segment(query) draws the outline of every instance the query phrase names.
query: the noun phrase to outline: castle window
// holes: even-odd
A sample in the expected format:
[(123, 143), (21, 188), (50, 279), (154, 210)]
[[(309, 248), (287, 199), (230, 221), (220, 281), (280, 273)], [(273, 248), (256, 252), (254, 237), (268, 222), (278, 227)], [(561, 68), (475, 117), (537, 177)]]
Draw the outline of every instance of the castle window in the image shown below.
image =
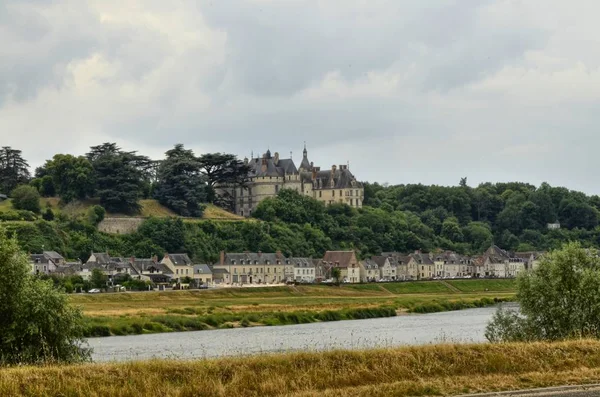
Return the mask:
[(350, 205), (353, 206), (353, 199), (350, 199)]
[(335, 197), (335, 190), (333, 190), (332, 193), (332, 197)]
[(340, 192), (340, 196), (343, 196), (343, 193), (341, 189)]
[(322, 197), (322, 191), (319, 191), (319, 197)]
[(279, 189), (279, 185), (275, 185), (275, 192), (278, 193)]

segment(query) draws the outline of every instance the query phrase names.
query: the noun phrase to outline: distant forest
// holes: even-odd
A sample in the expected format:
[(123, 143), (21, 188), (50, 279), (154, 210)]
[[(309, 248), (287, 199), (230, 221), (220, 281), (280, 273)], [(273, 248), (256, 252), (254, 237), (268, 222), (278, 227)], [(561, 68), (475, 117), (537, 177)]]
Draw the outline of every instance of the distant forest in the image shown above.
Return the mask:
[[(386, 186), (365, 182), (364, 208), (357, 210), (343, 204), (325, 205), (284, 188), (276, 198), (264, 200), (252, 215), (257, 221), (184, 221), (180, 218), (150, 218), (132, 235), (109, 235), (98, 232), (95, 226), (104, 215), (104, 210), (133, 215), (139, 210), (138, 200), (151, 197), (180, 215), (200, 218), (205, 204), (213, 203), (226, 208), (231, 204), (226, 197), (219, 197), (215, 186), (219, 184), (243, 184), (247, 170), (244, 163), (231, 154), (211, 153), (199, 156), (179, 145), (166, 152), (165, 159), (156, 162), (134, 152), (123, 152), (114, 142), (91, 147), (85, 156), (58, 154), (30, 174), (27, 162), (18, 150), (7, 147), (0, 149), (0, 192), (11, 196), (15, 210), (0, 212), (0, 219), (9, 232), (16, 234), (23, 248), (31, 252), (52, 249), (71, 259), (86, 260), (91, 251), (110, 251), (113, 255), (147, 257), (172, 252), (187, 252), (198, 261), (214, 262), (220, 250), (272, 252), (279, 249), (288, 255), (320, 257), (327, 249), (356, 249), (362, 258), (390, 251), (408, 252), (419, 249), (424, 251), (451, 250), (464, 254), (479, 254), (494, 243), (507, 250), (532, 251), (556, 248), (566, 241), (577, 240), (585, 246), (596, 247), (600, 245), (599, 211), (600, 197), (544, 184), (538, 187), (525, 183), (485, 183), (471, 188), (464, 177), (453, 187), (414, 185)], [(36, 206), (35, 196), (58, 196), (63, 203), (94, 197), (101, 203), (86, 216), (69, 216)], [(561, 224), (561, 229), (548, 229), (547, 224)]]

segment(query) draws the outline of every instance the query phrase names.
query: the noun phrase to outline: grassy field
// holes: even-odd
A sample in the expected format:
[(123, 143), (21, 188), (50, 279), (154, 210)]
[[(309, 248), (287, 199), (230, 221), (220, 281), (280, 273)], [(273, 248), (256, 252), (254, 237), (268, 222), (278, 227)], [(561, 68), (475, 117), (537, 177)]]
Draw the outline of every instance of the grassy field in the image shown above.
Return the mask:
[[(72, 216), (86, 213), (91, 206), (99, 204), (99, 199), (94, 199), (78, 200), (63, 206), (60, 205), (60, 199), (56, 197), (44, 198), (40, 198), (40, 206), (43, 211), (49, 207), (56, 212), (61, 212)], [(158, 203), (158, 201), (151, 199), (145, 199), (139, 201), (141, 208), (140, 214), (136, 215), (142, 217), (166, 217), (177, 216), (174, 212)], [(202, 219), (211, 220), (236, 221), (248, 219), (234, 214), (216, 206), (209, 204), (206, 208)], [(0, 212), (14, 210), (10, 199), (0, 202)], [(107, 216), (125, 216), (121, 214), (108, 213)], [(194, 219), (186, 219), (189, 221), (194, 221)]]
[[(101, 336), (148, 333), (266, 325), (279, 325), (378, 317), (382, 317), (410, 312), (417, 313), (426, 313), (490, 305), (499, 300), (511, 300), (514, 296), (514, 291), (506, 289), (502, 282), (511, 283), (510, 279), (490, 281), (489, 291), (471, 292), (457, 292), (441, 282), (425, 282), (332, 286), (317, 285), (249, 288), (228, 288), (205, 290), (104, 294), (93, 295), (79, 294), (71, 296), (71, 301), (83, 309), (88, 325), (88, 336)], [(479, 286), (480, 280), (468, 280), (466, 285)]]
[(297, 353), (192, 361), (156, 361), (84, 365), (7, 368), (0, 370), (0, 396), (28, 395), (33, 396), (130, 396), (149, 395), (172, 396), (360, 396), (412, 396), (455, 395), (480, 392), (490, 392), (561, 385), (594, 383), (600, 381), (600, 341), (579, 340), (551, 344), (547, 343), (480, 345), (438, 345), (374, 350)]

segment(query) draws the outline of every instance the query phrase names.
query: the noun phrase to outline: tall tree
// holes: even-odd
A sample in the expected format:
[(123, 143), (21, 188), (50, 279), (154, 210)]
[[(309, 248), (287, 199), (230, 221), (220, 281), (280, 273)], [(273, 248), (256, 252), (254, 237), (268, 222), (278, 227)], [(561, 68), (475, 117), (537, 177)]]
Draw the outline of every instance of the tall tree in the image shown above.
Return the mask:
[(200, 171), (201, 165), (199, 160), (194, 155), (193, 150), (186, 150), (183, 144), (177, 144), (174, 148), (166, 152), (166, 159), (160, 163), (157, 174), (157, 181), (154, 193), (154, 196), (160, 203), (173, 210), (180, 215), (198, 217), (202, 215), (202, 208), (201, 203), (206, 199), (204, 179)]
[(207, 187), (207, 201), (215, 203), (225, 207), (231, 207), (233, 204), (232, 198), (225, 193), (226, 189), (218, 193), (216, 187), (221, 186), (221, 187), (232, 188), (243, 186), (246, 184), (250, 167), (235, 156), (236, 155), (221, 153), (207, 153), (199, 157), (200, 167), (200, 173), (204, 176)]
[(22, 156), (21, 150), (12, 149), (10, 146), (5, 146), (0, 149), (0, 192), (8, 194), (11, 191), (18, 185), (28, 183), (30, 177), (29, 166), (26, 160)]
[(93, 192), (93, 177), (94, 171), (92, 165), (88, 159), (82, 156), (76, 157), (69, 154), (56, 154), (52, 160), (48, 160), (44, 167), (47, 173), (42, 179), (44, 182), (44, 178), (51, 177), (56, 191), (63, 201), (67, 203), (75, 199), (83, 199)]
[(91, 151), (86, 155), (94, 170), (94, 177), (97, 195), (99, 196), (101, 204), (107, 211), (128, 214), (138, 213), (141, 208), (138, 201), (142, 196), (143, 191), (148, 179), (148, 171), (152, 163), (150, 159), (135, 152), (124, 152), (114, 143), (106, 143), (101, 145), (91, 147)]

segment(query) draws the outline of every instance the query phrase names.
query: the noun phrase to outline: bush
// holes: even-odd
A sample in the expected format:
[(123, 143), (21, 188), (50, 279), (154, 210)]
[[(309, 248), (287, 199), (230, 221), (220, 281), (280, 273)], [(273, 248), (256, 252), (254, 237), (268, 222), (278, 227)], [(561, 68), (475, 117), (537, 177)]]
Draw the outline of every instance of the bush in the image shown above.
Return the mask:
[(486, 329), (486, 338), (493, 342), (505, 341), (558, 340), (579, 337), (600, 338), (600, 264), (600, 259), (595, 252), (591, 252), (581, 247), (580, 243), (568, 243), (563, 248), (545, 255), (536, 269), (529, 273), (522, 273), (517, 280), (517, 300), (520, 305), (520, 313), (502, 310), (498, 311)]
[(28, 259), (18, 248), (17, 241), (13, 238), (7, 238), (5, 230), (0, 227), (0, 273), (4, 277), (0, 277), (0, 364), (16, 364), (54, 362), (76, 362), (90, 359), (90, 350), (84, 347), (84, 337), (86, 332), (81, 311), (70, 306), (67, 295), (59, 289), (55, 288), (52, 281), (39, 279), (30, 275)]
[(11, 193), (13, 207), (18, 210), (25, 210), (30, 211), (36, 213), (36, 214), (40, 212), (40, 195), (36, 188), (26, 185), (21, 185), (14, 189)]
[(47, 208), (42, 217), (43, 217), (43, 219), (47, 221), (51, 221), (54, 220), (54, 214), (51, 208)]

